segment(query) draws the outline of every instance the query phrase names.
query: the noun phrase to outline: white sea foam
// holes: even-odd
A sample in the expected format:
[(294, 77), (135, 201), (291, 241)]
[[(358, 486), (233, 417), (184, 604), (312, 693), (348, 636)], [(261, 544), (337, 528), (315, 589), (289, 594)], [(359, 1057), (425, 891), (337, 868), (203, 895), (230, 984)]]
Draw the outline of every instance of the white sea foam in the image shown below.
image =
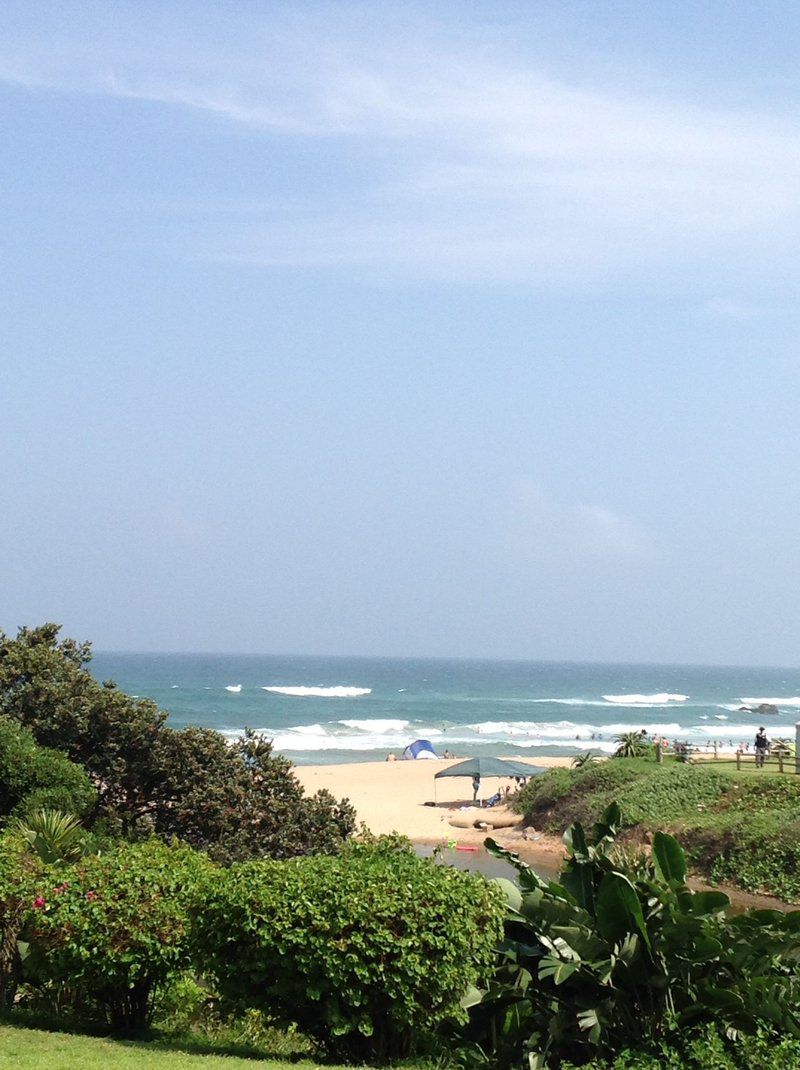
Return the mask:
[(725, 714), (718, 714), (714, 715), (716, 719), (723, 721), (727, 721), (729, 717)]
[(266, 686), (261, 689), (272, 693), (295, 697), (312, 697), (353, 698), (371, 694), (372, 688), (365, 688), (342, 686), (327, 687), (311, 686)]
[(767, 704), (782, 707), (800, 707), (800, 697), (795, 696), (793, 697), (759, 697), (743, 698), (739, 701), (741, 705), (756, 706), (763, 704)]
[(528, 749), (541, 747), (558, 745), (564, 748), (570, 748), (576, 750), (594, 750), (611, 754), (617, 749), (618, 744), (613, 741), (592, 740), (584, 741), (580, 744), (574, 739), (557, 742), (552, 740), (510, 740), (509, 743), (516, 748)]
[(643, 705), (662, 705), (672, 702), (685, 702), (689, 696), (681, 694), (676, 694), (663, 692), (648, 695), (640, 694), (603, 695), (604, 700), (616, 705), (630, 705), (634, 706)]
[[(272, 739), (277, 750), (300, 755), (334, 751), (375, 753), (376, 760), (390, 750), (398, 754), (415, 738), (428, 738), (436, 741), (437, 750), (449, 749), (469, 753), (473, 747), (506, 749), (529, 749), (552, 748), (565, 754), (592, 749), (611, 754), (617, 749), (616, 735), (643, 729), (650, 737), (662, 736), (671, 740), (682, 739), (707, 749), (715, 739), (724, 752), (733, 751), (738, 743), (751, 741), (756, 726), (748, 724), (710, 724), (709, 715), (698, 711), (696, 721), (688, 726), (675, 721), (650, 721), (623, 714), (625, 719), (599, 723), (567, 720), (540, 721), (506, 720), (491, 720), (475, 723), (441, 725), (397, 718), (372, 718), (332, 720), (322, 723), (264, 727), (259, 730)], [(226, 735), (232, 739), (240, 733), (229, 730)]]
[(231, 693), (240, 693), (242, 690), (242, 684), (236, 685), (227, 685), (225, 690)]
[(342, 720), (337, 723), (352, 729), (358, 730), (364, 732), (387, 733), (392, 732), (400, 732), (407, 728), (409, 724), (408, 720), (376, 719), (368, 719), (366, 720)]

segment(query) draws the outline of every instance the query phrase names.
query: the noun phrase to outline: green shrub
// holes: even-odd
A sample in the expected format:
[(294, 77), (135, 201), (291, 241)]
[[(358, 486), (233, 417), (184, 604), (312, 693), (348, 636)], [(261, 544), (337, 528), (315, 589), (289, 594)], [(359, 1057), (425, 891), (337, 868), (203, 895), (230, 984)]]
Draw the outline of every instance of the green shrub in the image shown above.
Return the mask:
[(614, 761), (590, 764), (577, 769), (558, 768), (531, 779), (515, 798), (513, 807), (525, 816), (527, 820), (548, 832), (560, 833), (575, 820), (590, 824), (626, 785), (639, 779), (656, 766), (642, 759), (619, 759)]
[(72, 866), (57, 865), (44, 868), (35, 898), (27, 903), (26, 932), (32, 946), (25, 966), (35, 981), (73, 990), (82, 1004), (101, 1013), (115, 1034), (137, 1033), (149, 1024), (158, 987), (189, 961), (188, 916), (189, 901), (209, 867), (206, 858), (188, 848), (152, 841), (134, 845), (121, 843), (104, 855), (87, 857)]
[(733, 786), (731, 774), (685, 764), (671, 764), (654, 767), (621, 789), (616, 796), (624, 815), (626, 824), (656, 828), (686, 819), (690, 820), (710, 806), (715, 806)]
[(464, 1016), (458, 1001), (488, 968), (501, 930), (502, 907), (499, 895), (485, 880), (415, 856), (412, 852), (381, 842), (352, 846), (342, 856), (305, 858), (287, 862), (255, 862), (234, 865), (214, 882), (195, 919), (197, 962), (213, 976), (222, 994), (239, 1007), (262, 1009), (285, 1024), (294, 1023), (330, 1054), (351, 1059), (381, 1061), (410, 1053), (416, 1033), (434, 1029), (444, 1018)]
[(20, 835), (6, 831), (0, 838), (0, 1008), (12, 1005), (21, 977), (21, 963), (18, 942), (23, 926), (26, 907), (42, 867), (38, 859), (29, 851), (27, 843)]
[(59, 751), (39, 746), (30, 731), (4, 716), (0, 716), (0, 817), (13, 814), (21, 817), (44, 807), (80, 814), (85, 813), (98, 797), (85, 771)]
[(625, 859), (614, 846), (621, 823), (619, 807), (612, 803), (589, 837), (580, 825), (573, 825), (564, 837), (569, 853), (558, 882), (545, 881), (515, 856), (487, 840), (491, 852), (510, 861), (519, 872), (519, 882), (499, 881), (508, 903), (505, 932), (493, 981), (472, 1000), (471, 1022), (462, 1038), (491, 1056), (495, 1066), (517, 1066), (526, 1056), (532, 1070), (558, 1066), (567, 1058), (582, 1064), (594, 1058), (612, 1059), (624, 1048), (654, 1047), (697, 1026), (722, 1025), (732, 1031), (755, 1033), (760, 1026), (800, 1039), (800, 990), (794, 966), (800, 956), (800, 912), (754, 911), (727, 918), (728, 897), (719, 891), (692, 891), (686, 884), (686, 860), (677, 840), (659, 831), (654, 836), (652, 862), (637, 859), (634, 869), (625, 871)]
[[(739, 1035), (733, 1040), (727, 1038), (716, 1028), (708, 1027), (702, 1031), (683, 1034), (678, 1032), (649, 1050), (627, 1049), (611, 1062), (597, 1061), (584, 1065), (582, 1070), (796, 1070), (800, 1063), (800, 1041), (789, 1037), (779, 1038), (763, 1032), (753, 1036)], [(572, 1064), (562, 1064), (562, 1070), (575, 1070)]]
[(678, 831), (697, 872), (712, 879), (733, 882), (748, 890), (776, 895), (792, 902), (800, 900), (800, 778), (793, 776), (755, 776), (715, 768), (711, 763), (697, 764), (659, 763), (640, 759), (617, 759), (576, 769), (556, 769), (532, 779), (517, 796), (513, 805), (529, 822), (550, 833), (560, 834), (575, 821), (591, 825), (613, 799), (619, 801), (629, 838), (641, 840), (660, 827)]

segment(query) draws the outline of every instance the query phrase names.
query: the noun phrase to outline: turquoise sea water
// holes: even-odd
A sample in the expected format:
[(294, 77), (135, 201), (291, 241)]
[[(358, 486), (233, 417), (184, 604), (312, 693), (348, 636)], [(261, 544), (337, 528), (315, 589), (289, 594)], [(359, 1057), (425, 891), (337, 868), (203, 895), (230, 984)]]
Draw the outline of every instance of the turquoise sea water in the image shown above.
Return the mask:
[[(382, 759), (419, 737), (429, 739), (440, 753), (446, 748), (459, 756), (571, 754), (591, 748), (610, 751), (615, 733), (644, 727), (648, 732), (705, 746), (715, 739), (725, 751), (743, 741), (751, 744), (759, 723), (764, 723), (770, 737), (792, 736), (800, 713), (800, 670), (453, 660), (97, 653), (91, 665), (96, 677), (115, 680), (127, 692), (152, 698), (167, 710), (175, 727), (191, 724), (212, 727), (232, 737), (248, 725), (273, 736), (276, 747), (298, 764)], [(778, 705), (780, 714), (761, 718), (738, 707), (765, 701)]]

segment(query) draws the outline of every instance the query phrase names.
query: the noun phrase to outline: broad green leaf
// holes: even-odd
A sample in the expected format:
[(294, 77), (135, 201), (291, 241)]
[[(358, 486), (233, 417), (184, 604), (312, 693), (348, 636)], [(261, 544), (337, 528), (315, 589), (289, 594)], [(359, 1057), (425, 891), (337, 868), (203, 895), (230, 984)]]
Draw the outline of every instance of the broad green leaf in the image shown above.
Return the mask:
[(710, 890), (712, 891), (701, 891), (692, 895), (689, 901), (689, 910), (692, 914), (699, 915), (703, 915), (715, 913), (724, 910), (730, 906), (730, 899), (726, 894), (718, 891)]
[(491, 879), (490, 883), (500, 889), (503, 893), (505, 897), (507, 905), (513, 911), (519, 912), (522, 906), (523, 898), (519, 888), (516, 884), (507, 878), (498, 877)]
[(612, 942), (619, 942), (629, 933), (638, 931), (648, 948), (651, 946), (640, 903), (635, 890), (628, 878), (616, 872), (610, 872), (605, 874), (601, 882), (597, 899), (597, 926), (601, 936)]
[(681, 884), (685, 883), (686, 875), (686, 861), (684, 852), (674, 837), (659, 831), (655, 834), (653, 843), (652, 854), (658, 876), (666, 882), (675, 881)]
[(551, 978), (556, 986), (560, 985), (570, 977), (580, 966), (580, 962), (565, 962), (555, 958), (547, 957), (541, 960), (539, 967), (538, 976), (540, 980), (545, 980)]
[(482, 990), (471, 984), (460, 1000), (460, 1006), (466, 1010), (481, 1003), (486, 994), (486, 990)]
[(561, 878), (563, 887), (574, 899), (577, 905), (593, 916), (595, 912), (595, 894), (594, 883), (595, 867), (587, 862), (579, 862), (572, 860), (562, 873)]
[(704, 985), (701, 990), (701, 995), (704, 1001), (711, 1006), (726, 1011), (740, 1011), (744, 1009), (744, 1004), (742, 998), (737, 992), (709, 985)]
[(563, 840), (569, 852), (576, 858), (585, 858), (588, 854), (588, 848), (583, 828), (581, 824), (576, 822), (565, 831), (563, 836)]

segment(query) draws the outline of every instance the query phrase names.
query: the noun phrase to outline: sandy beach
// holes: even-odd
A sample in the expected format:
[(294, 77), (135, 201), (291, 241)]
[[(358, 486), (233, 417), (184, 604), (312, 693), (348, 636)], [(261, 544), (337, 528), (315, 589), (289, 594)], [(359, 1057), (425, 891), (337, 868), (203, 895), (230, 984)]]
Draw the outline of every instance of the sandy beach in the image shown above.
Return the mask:
[[(303, 787), (311, 793), (325, 787), (337, 798), (347, 796), (356, 808), (359, 820), (377, 835), (397, 831), (419, 844), (455, 843), (466, 846), (481, 846), (488, 835), (544, 872), (557, 871), (564, 856), (564, 845), (559, 837), (537, 834), (537, 840), (524, 839), (520, 827), (488, 831), (452, 827), (448, 822), (449, 817), (459, 813), (459, 807), (471, 803), (472, 795), (470, 778), (447, 778), (437, 781), (434, 795), (434, 773), (463, 759), (451, 761), (416, 761), (378, 762), (296, 767), (295, 772)], [(794, 908), (770, 896), (749, 893), (726, 885), (716, 885), (727, 893), (738, 908)], [(565, 757), (540, 757), (525, 764), (551, 767), (568, 767), (572, 759)], [(699, 879), (690, 879), (689, 884), (696, 889), (707, 889), (709, 884)], [(485, 782), (489, 794), (505, 781), (492, 779)], [(438, 806), (425, 806), (426, 802), (433, 802), (436, 796)]]
[[(459, 808), (472, 802), (471, 780), (467, 778), (444, 778), (434, 782), (434, 774), (464, 759), (456, 760), (377, 762), (295, 767), (295, 773), (303, 786), (310, 794), (324, 787), (336, 797), (348, 797), (355, 807), (360, 820), (375, 834), (401, 833), (418, 843), (437, 843), (455, 840), (462, 844), (479, 845), (487, 836), (486, 830), (453, 828), (448, 818), (459, 813)], [(544, 862), (560, 858), (563, 853), (562, 843), (556, 838), (542, 837), (535, 842), (524, 840), (520, 829), (510, 828), (491, 833), (497, 841), (531, 859), (538, 857)], [(569, 766), (570, 757), (542, 757), (524, 764), (541, 767)], [(488, 795), (510, 782), (498, 779), (486, 779), (483, 786), (484, 794)]]

